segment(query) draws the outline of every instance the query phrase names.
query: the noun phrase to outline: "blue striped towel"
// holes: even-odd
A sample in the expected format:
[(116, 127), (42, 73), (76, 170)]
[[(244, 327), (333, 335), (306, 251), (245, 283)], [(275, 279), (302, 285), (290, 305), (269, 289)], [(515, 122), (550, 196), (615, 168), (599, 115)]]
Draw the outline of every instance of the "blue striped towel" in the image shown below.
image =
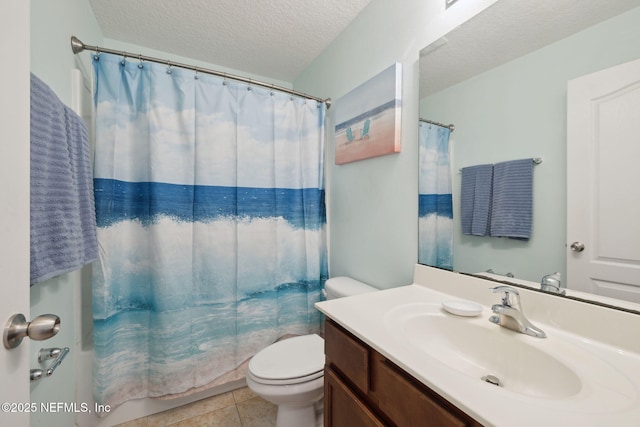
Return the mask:
[(469, 235), (485, 236), (489, 234), (489, 230), (491, 211), (492, 189), (493, 173), (493, 165), (489, 164), (478, 165), (462, 168), (461, 185), (461, 219), (462, 233)]
[(494, 167), (493, 190), (490, 232), (490, 236), (506, 237), (525, 240), (530, 238), (532, 225), (533, 203), (533, 158), (496, 163)]
[(41, 80), (31, 73), (30, 164), (30, 209), (30, 259), (31, 285), (77, 269), (97, 258), (96, 220), (88, 134), (87, 128), (81, 118), (61, 102), (54, 92)]

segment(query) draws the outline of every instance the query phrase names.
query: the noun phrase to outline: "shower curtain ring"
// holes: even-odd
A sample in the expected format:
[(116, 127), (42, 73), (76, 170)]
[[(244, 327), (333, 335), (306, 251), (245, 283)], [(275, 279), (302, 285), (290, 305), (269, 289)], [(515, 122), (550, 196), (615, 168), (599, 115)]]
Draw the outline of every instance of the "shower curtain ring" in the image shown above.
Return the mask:
[(171, 66), (171, 62), (169, 61), (167, 61), (167, 67), (168, 67), (166, 71), (167, 74), (171, 74), (172, 73)]
[(199, 79), (199, 75), (198, 74), (199, 70), (198, 67), (195, 67), (195, 72), (194, 79), (197, 80)]
[(140, 53), (138, 56), (139, 61), (138, 68), (141, 69), (143, 68), (142, 54)]

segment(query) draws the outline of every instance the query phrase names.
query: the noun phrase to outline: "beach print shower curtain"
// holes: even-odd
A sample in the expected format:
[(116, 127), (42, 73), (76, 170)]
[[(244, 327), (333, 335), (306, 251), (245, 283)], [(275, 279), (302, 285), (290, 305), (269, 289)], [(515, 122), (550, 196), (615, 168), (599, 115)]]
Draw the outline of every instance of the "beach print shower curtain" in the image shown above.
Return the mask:
[(96, 125), (95, 190), (100, 260), (94, 265), (93, 300), (95, 360), (94, 367), (94, 392), (97, 403), (115, 405), (134, 398), (179, 395), (244, 377), (243, 363), (259, 350), (286, 335), (318, 332), (321, 317), (314, 307), (327, 276), (325, 233), (326, 223), (323, 182), (325, 104), (166, 65), (126, 60), (106, 53), (94, 56)]
[(419, 252), (418, 259), (419, 263), (453, 270), (453, 221), (451, 177), (449, 147), (450, 129), (446, 127), (420, 121), (419, 126)]

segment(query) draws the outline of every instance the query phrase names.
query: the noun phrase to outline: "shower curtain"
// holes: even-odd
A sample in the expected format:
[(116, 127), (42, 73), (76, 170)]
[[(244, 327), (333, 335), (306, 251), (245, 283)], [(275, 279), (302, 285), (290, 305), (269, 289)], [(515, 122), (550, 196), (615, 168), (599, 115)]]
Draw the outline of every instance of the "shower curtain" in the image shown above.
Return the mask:
[(325, 233), (326, 223), (323, 182), (325, 104), (160, 64), (132, 61), (107, 54), (94, 55), (96, 127), (95, 170), (94, 182), (100, 259), (93, 268), (94, 362), (94, 391), (96, 402), (113, 406), (133, 398), (180, 395), (244, 377), (246, 362), (255, 352), (286, 335), (318, 332), (321, 317), (314, 307), (327, 276)]
[(449, 269), (453, 270), (453, 220), (449, 140), (451, 132), (449, 128), (421, 121), (419, 125), (419, 249), (418, 263)]

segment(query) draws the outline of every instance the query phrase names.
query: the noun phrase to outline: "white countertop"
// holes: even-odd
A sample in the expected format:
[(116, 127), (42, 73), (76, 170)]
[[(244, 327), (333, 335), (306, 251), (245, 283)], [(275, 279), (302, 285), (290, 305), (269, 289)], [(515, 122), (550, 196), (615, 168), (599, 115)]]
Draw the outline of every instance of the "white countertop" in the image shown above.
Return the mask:
[[(547, 333), (548, 338), (541, 339), (514, 332), (488, 322), (490, 315), (490, 304), (498, 302), (498, 295), (490, 293), (481, 279), (470, 278), (417, 265), (414, 284), (372, 293), (317, 303), (316, 307), (327, 316), (477, 420), (486, 426), (640, 426), (640, 353), (637, 346), (640, 316), (568, 300), (557, 302), (559, 298), (526, 291), (521, 292), (522, 305), (528, 318)], [(468, 300), (481, 303), (485, 308), (478, 317), (461, 317), (446, 313), (456, 321), (473, 323), (474, 327), (493, 328), (510, 339), (518, 340), (564, 362), (583, 381), (579, 391), (567, 397), (550, 398), (518, 393), (488, 384), (451, 367), (425, 352), (426, 345), (417, 345), (391, 321), (394, 312), (418, 304), (445, 312), (441, 308), (442, 301), (460, 298), (461, 293)], [(583, 319), (590, 316), (595, 327), (585, 326)], [(604, 326), (593, 316), (604, 316)], [(567, 310), (576, 312), (575, 316), (567, 315)], [(553, 309), (561, 311), (560, 315), (554, 316)], [(594, 330), (594, 335), (580, 332)], [(448, 293), (441, 292), (443, 286)]]

